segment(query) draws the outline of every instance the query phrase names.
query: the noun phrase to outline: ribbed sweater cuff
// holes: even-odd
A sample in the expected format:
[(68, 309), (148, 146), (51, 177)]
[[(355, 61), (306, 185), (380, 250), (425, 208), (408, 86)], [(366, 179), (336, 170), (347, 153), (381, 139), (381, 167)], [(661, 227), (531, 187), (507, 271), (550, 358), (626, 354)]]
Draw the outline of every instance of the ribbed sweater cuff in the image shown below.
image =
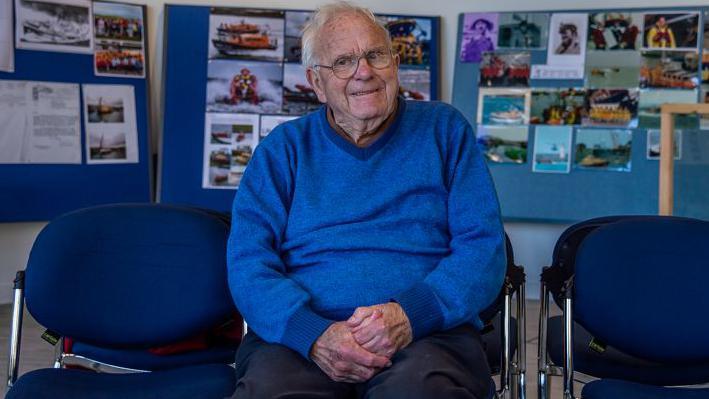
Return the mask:
[(433, 290), (427, 285), (423, 283), (419, 283), (401, 294), (393, 298), (404, 310), (411, 324), (413, 336), (414, 339), (422, 338), (442, 328), (444, 320), (443, 314)]
[(309, 355), (310, 350), (313, 344), (317, 339), (334, 321), (321, 317), (306, 307), (301, 307), (292, 315), (287, 324), (283, 338), (281, 343), (298, 352), (305, 358), (310, 360)]

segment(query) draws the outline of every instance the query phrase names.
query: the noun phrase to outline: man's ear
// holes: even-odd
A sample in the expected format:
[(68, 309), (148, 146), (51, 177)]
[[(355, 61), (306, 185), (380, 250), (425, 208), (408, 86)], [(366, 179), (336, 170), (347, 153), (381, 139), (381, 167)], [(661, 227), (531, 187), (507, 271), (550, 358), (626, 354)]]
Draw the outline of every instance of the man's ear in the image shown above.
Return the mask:
[(318, 72), (317, 72), (312, 68), (306, 68), (306, 76), (307, 80), (310, 85), (314, 90), (318, 98), (321, 103), (327, 103), (324, 87), (322, 80)]

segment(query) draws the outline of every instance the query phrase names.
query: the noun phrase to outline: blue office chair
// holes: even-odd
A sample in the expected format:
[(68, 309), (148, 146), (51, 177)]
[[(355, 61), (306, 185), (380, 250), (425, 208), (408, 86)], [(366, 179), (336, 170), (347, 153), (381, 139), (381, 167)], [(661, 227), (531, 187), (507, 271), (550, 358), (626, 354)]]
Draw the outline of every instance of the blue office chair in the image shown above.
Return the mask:
[[(554, 263), (543, 273), (542, 306), (540, 325), (540, 398), (548, 397), (548, 375), (560, 370), (564, 377), (564, 397), (569, 398), (574, 396), (574, 372), (579, 371), (601, 379), (585, 384), (581, 397), (591, 399), (617, 397), (640, 398), (709, 398), (709, 389), (668, 388), (664, 386), (701, 384), (709, 382), (709, 325), (706, 318), (696, 316), (705, 313), (709, 303), (709, 295), (704, 287), (709, 276), (706, 260), (709, 256), (709, 222), (684, 218), (651, 216), (627, 216), (594, 219), (571, 226), (558, 240), (554, 253)], [(547, 325), (548, 291), (564, 310), (562, 317)], [(555, 357), (554, 363), (564, 367), (558, 370), (548, 360)], [(551, 353), (560, 349), (561, 355)]]
[[(32, 248), (26, 270), (17, 274), (8, 378), (9, 391), (6, 398), (222, 398), (230, 396), (235, 388), (235, 375), (232, 367), (236, 346), (231, 344), (171, 355), (160, 356), (149, 353), (148, 349), (188, 340), (230, 320), (236, 313), (227, 285), (225, 253), (229, 227), (228, 221), (212, 212), (183, 207), (143, 204), (124, 204), (94, 207), (69, 213), (54, 220), (41, 231)], [(72, 353), (58, 353), (54, 368), (31, 371), (17, 380), (23, 301), (34, 318), (58, 337), (71, 338), (75, 342)], [(65, 367), (70, 365), (84, 365), (99, 371), (121, 371), (120, 375), (85, 370)]]
[[(525, 276), (523, 267), (515, 264), (513, 248), (509, 237), (505, 233), (507, 262), (505, 279), (502, 288), (495, 301), (480, 313), (480, 318), (485, 324), (481, 336), (490, 368), (493, 374), (500, 374), (500, 386), (493, 395), (497, 398), (509, 398), (526, 399), (526, 391), (525, 320)], [(512, 304), (516, 298), (516, 313), (513, 318)]]

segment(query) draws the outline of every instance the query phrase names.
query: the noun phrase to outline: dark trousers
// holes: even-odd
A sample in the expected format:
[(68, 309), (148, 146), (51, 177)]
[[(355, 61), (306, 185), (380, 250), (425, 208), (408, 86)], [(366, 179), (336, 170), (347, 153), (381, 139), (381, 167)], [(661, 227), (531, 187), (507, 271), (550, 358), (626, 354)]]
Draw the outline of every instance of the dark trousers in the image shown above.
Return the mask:
[(392, 366), (383, 370), (368, 381), (357, 384), (334, 382), (313, 362), (305, 359), (296, 352), (282, 345), (267, 343), (251, 332), (247, 334), (236, 355), (236, 369), (237, 387), (233, 398), (243, 399), (256, 398), (262, 399), (295, 398), (311, 399), (324, 398), (365, 398), (369, 399), (392, 398), (464, 398), (487, 399), (491, 392), (491, 375), (478, 331), (471, 326), (465, 325), (450, 330), (437, 333), (414, 342), (397, 353), (392, 359)]

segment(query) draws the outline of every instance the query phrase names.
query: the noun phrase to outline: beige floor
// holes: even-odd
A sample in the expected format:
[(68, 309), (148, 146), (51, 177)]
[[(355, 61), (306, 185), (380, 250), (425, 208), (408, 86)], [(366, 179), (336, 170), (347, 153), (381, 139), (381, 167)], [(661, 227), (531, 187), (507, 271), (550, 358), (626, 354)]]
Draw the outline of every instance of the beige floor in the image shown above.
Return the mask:
[[(40, 368), (51, 367), (54, 350), (53, 346), (41, 339), (41, 335), (44, 331), (28, 314), (24, 320), (20, 365), (20, 375), (28, 371)], [(537, 398), (537, 358), (539, 301), (528, 300), (526, 304), (527, 314), (527, 343), (526, 352), (527, 360), (526, 364), (527, 378), (527, 398)], [(10, 328), (11, 305), (0, 305), (0, 359), (2, 382), (4, 388), (6, 382), (7, 370), (8, 337)], [(560, 387), (561, 381), (558, 377), (553, 380), (552, 391), (552, 399), (561, 399), (561, 392)], [(577, 388), (577, 394), (581, 391)], [(4, 392), (1, 388), (0, 392)]]

